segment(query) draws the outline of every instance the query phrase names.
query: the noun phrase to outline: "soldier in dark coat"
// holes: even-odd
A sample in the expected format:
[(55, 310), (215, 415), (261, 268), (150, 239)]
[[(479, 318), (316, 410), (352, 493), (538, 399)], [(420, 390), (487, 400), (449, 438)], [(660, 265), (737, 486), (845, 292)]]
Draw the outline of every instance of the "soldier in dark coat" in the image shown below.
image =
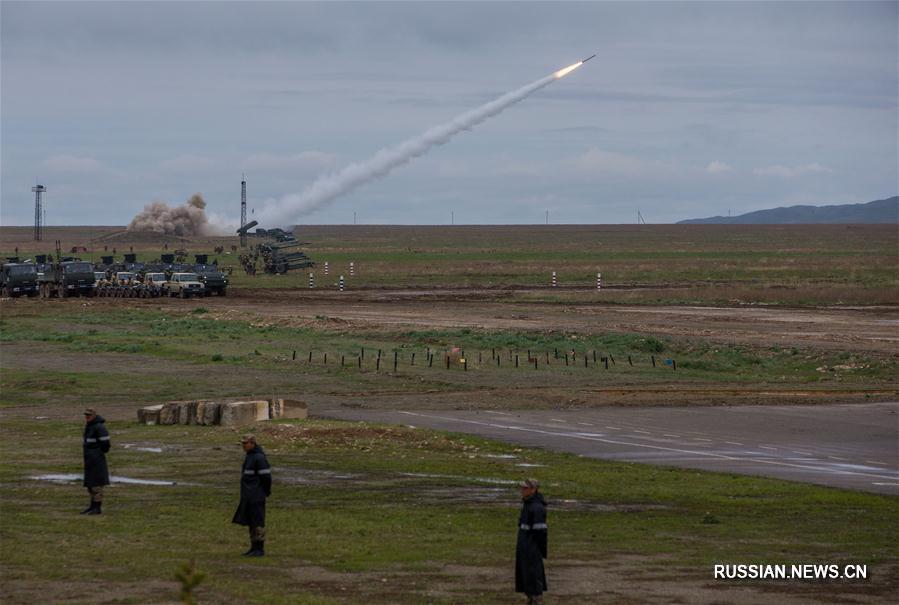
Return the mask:
[(516, 552), (516, 592), (523, 592), (528, 598), (528, 605), (542, 605), (543, 601), (542, 595), (547, 589), (547, 585), (543, 562), (547, 555), (547, 538), (546, 503), (539, 491), (539, 482), (535, 479), (527, 479), (519, 485), (523, 502), (519, 519)]
[(102, 506), (104, 487), (110, 483), (107, 463), (105, 454), (109, 451), (111, 443), (109, 434), (105, 426), (105, 420), (97, 414), (95, 409), (88, 408), (84, 411), (85, 423), (83, 439), (84, 477), (83, 484), (87, 489), (90, 495), (90, 502), (88, 508), (84, 509), (80, 514), (97, 515), (102, 514)]
[(271, 469), (263, 449), (257, 443), (254, 435), (245, 435), (240, 442), (246, 454), (242, 468), (240, 488), (240, 502), (232, 520), (233, 523), (248, 526), (251, 544), (249, 550), (242, 555), (257, 557), (264, 556), (265, 529), (265, 511), (266, 497), (270, 496), (272, 479), (271, 474)]

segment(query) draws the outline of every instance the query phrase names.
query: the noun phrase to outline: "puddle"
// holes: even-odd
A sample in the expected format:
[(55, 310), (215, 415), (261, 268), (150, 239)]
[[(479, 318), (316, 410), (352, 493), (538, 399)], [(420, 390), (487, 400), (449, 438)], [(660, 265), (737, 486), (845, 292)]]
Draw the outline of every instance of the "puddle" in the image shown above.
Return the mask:
[(512, 480), (507, 480), (495, 478), (471, 477), (439, 474), (417, 473), (400, 473), (400, 475), (414, 477), (416, 477), (450, 479), (464, 481), (472, 481), (491, 484), (514, 485), (518, 483), (518, 481)]
[(473, 478), (473, 480), (479, 482), (493, 484), (512, 485), (516, 485), (520, 482), (513, 480), (507, 480), (491, 478)]
[[(115, 476), (110, 476), (111, 483), (146, 485), (176, 485), (176, 482), (171, 481), (140, 479)], [(77, 474), (44, 474), (46, 475), (32, 476), (30, 478), (36, 480), (65, 483), (76, 482), (81, 482), (84, 476)]]
[(608, 504), (570, 499), (554, 499), (549, 497), (547, 505), (553, 512), (620, 512), (637, 513), (652, 510), (665, 510), (669, 508), (667, 505), (647, 504)]
[(487, 458), (506, 459), (513, 459), (517, 456), (515, 456), (511, 454), (486, 454), (483, 456)]
[(292, 484), (314, 484), (327, 485), (335, 481), (361, 481), (364, 477), (359, 474), (337, 473), (339, 472), (292, 467), (279, 467), (273, 471), (277, 473), (277, 481)]
[(520, 463), (515, 465), (515, 466), (520, 467), (525, 467), (529, 468), (536, 467), (544, 467), (546, 466), (542, 464), (528, 463)]
[(151, 447), (141, 446), (135, 447), (135, 444), (128, 443), (123, 445), (123, 449), (132, 449), (135, 451), (149, 452), (156, 453), (162, 453), (163, 449), (160, 447)]
[(513, 507), (518, 505), (514, 493), (506, 487), (469, 486), (461, 490), (457, 487), (448, 487), (435, 486), (431, 487), (419, 487), (413, 490), (408, 490), (404, 488), (395, 496), (397, 500), (403, 499), (419, 505), (424, 503), (437, 504), (449, 500), (494, 505), (509, 506)]

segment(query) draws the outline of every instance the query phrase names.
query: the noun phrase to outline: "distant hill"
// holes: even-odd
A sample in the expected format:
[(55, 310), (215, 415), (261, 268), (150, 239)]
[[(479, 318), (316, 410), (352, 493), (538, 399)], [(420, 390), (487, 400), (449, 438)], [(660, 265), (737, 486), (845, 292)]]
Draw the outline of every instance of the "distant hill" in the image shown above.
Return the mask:
[(864, 203), (824, 206), (801, 205), (756, 211), (733, 217), (718, 216), (707, 218), (683, 220), (676, 224), (828, 224), (899, 223), (899, 195), (891, 198)]

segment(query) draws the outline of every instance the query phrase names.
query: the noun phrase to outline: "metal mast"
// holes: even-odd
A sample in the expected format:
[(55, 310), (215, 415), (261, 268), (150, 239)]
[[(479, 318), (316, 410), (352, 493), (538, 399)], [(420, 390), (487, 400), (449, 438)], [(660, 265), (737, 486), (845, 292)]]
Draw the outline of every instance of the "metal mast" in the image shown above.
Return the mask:
[[(242, 175), (241, 188), (241, 206), (240, 227), (243, 228), (247, 224), (246, 209), (246, 184), (245, 175)], [(240, 243), (241, 247), (246, 247), (246, 233), (244, 232), (240, 237)]]
[(31, 189), (35, 194), (35, 212), (34, 235), (34, 241), (42, 241), (43, 215), (41, 196), (46, 189), (43, 185), (37, 184)]

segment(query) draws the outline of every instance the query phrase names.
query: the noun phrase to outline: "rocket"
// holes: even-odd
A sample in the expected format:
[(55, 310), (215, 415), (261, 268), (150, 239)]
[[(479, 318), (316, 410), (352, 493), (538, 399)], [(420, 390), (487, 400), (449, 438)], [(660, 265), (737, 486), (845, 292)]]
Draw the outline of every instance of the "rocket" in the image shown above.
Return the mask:
[(581, 63), (584, 63), (588, 61), (596, 56), (596, 54), (594, 54), (589, 57), (585, 59), (582, 60)]

